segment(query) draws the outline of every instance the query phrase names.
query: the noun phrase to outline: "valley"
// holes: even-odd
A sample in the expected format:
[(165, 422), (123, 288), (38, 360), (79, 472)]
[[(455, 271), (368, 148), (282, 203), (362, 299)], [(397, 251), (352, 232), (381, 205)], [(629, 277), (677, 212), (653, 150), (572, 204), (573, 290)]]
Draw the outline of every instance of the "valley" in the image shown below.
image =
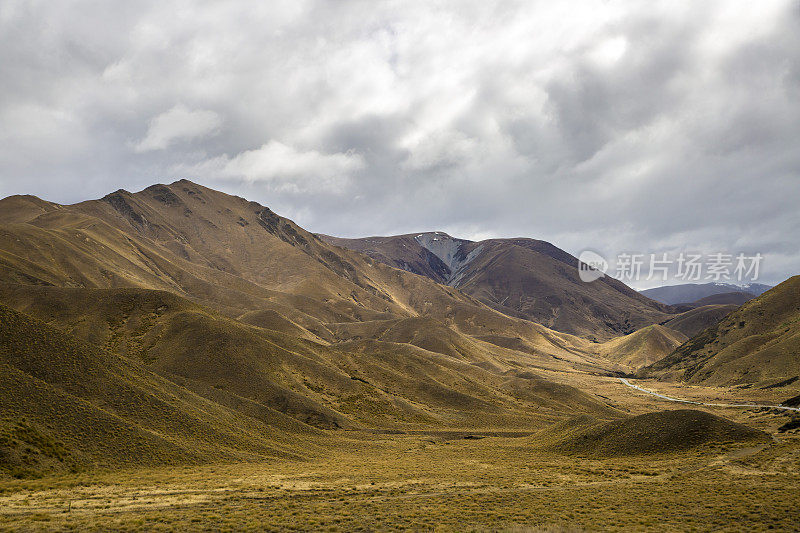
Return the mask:
[[(239, 530), (282, 529), (294, 530), (458, 529), (465, 520), (478, 530), (641, 530), (729, 528), (732, 521), (742, 529), (793, 529), (797, 518), (796, 501), (800, 452), (796, 437), (737, 442), (725, 439), (685, 450), (660, 453), (599, 455), (591, 452), (560, 452), (545, 446), (555, 436), (546, 430), (512, 437), (483, 435), (478, 432), (376, 433), (350, 430), (321, 445), (324, 450), (298, 461), (278, 458), (251, 463), (245, 462), (106, 470), (3, 482), (0, 495), (3, 523), (6, 528), (168, 530), (173, 528)], [(609, 379), (600, 390), (637, 413), (668, 408), (664, 403), (640, 394), (630, 395), (620, 383)], [(778, 416), (755, 409), (739, 413), (703, 408), (767, 430)], [(694, 390), (694, 398), (711, 398), (723, 391)], [(660, 442), (670, 438), (669, 425), (657, 433)], [(556, 436), (566, 435), (568, 426), (559, 425)]]
[(346, 240), (311, 233), (257, 203), (182, 180), (66, 206), (23, 195), (0, 200), (0, 521), (9, 530), (319, 530), (462, 529), (465, 521), (477, 530), (528, 531), (705, 529), (712, 523), (731, 530), (790, 529), (796, 526), (800, 452), (797, 315), (800, 304), (797, 275), (739, 305), (730, 301), (679, 306), (657, 302), (608, 277), (589, 283), (579, 281), (576, 258), (547, 242), (531, 239), (492, 239), (475, 242), (437, 232)]

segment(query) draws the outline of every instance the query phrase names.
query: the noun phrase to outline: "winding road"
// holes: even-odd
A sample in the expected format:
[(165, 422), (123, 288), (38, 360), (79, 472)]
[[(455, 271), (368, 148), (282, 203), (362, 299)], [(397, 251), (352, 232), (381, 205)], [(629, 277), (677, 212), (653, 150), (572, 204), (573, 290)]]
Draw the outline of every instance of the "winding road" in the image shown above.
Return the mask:
[(792, 407), (776, 405), (746, 404), (731, 404), (707, 403), (690, 400), (675, 398), (648, 390), (631, 383), (625, 378), (619, 377), (619, 381), (631, 388), (665, 400), (682, 403), (713, 407), (740, 408), (764, 408), (777, 409), (800, 412), (800, 407)]

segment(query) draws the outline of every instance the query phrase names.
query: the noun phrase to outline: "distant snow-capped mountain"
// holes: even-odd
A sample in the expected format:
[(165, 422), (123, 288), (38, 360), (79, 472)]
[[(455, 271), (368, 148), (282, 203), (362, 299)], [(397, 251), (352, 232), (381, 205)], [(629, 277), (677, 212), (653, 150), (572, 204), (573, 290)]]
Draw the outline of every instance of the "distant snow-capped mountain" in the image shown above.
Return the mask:
[(665, 286), (648, 289), (639, 292), (644, 295), (659, 302), (671, 305), (683, 303), (691, 303), (710, 296), (729, 293), (749, 293), (754, 296), (758, 296), (772, 288), (772, 286), (758, 283), (753, 283), (741, 285), (716, 282), (718, 283), (692, 284), (684, 284)]

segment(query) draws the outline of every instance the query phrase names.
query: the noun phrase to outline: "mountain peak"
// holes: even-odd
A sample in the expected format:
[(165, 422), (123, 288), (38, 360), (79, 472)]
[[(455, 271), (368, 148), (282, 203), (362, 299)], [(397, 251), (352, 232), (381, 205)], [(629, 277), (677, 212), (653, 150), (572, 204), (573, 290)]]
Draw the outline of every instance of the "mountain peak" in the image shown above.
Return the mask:
[(438, 231), (430, 231), (426, 232), (423, 232), (415, 234), (415, 238), (420, 238), (427, 237), (435, 239), (453, 239), (453, 237), (448, 234), (444, 232)]
[(184, 178), (182, 178), (171, 183), (170, 185), (188, 185), (197, 186), (198, 184)]
[(447, 281), (448, 284), (453, 284), (458, 276), (458, 272), (474, 258), (480, 250), (480, 246), (474, 250), (468, 253), (463, 250), (463, 245), (473, 243), (467, 240), (454, 238), (443, 232), (435, 231), (431, 232), (418, 234), (414, 238), (417, 243), (440, 259), (448, 268), (450, 272)]

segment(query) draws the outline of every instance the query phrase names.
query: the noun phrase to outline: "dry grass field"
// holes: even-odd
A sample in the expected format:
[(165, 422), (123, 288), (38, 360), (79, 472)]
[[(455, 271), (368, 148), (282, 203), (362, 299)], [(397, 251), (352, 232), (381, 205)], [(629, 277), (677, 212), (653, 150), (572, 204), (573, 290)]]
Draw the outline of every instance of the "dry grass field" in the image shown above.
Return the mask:
[(7, 530), (89, 530), (174, 531), (197, 530), (313, 530), (336, 531), (415, 530), (460, 531), (705, 530), (748, 531), (797, 529), (800, 518), (800, 442), (793, 438), (754, 446), (718, 443), (678, 454), (592, 458), (546, 453), (530, 445), (530, 438), (489, 437), (468, 439), (461, 435), (383, 435), (353, 433), (319, 456), (301, 462), (281, 460), (252, 464), (232, 464), (140, 469), (4, 482), (0, 487), (0, 524)]

